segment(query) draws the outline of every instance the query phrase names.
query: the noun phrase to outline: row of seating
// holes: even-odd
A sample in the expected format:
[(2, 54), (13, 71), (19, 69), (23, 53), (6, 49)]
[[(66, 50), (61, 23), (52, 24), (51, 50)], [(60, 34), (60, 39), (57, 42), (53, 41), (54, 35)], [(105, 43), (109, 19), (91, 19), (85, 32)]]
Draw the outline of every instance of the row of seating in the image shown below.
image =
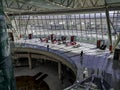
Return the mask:
[(66, 40), (67, 36), (61, 36), (61, 38), (57, 39), (55, 35), (53, 34), (49, 35), (49, 36), (45, 38), (46, 37), (40, 38), (41, 43), (42, 42), (44, 42), (48, 43), (49, 41), (49, 39), (52, 44), (56, 44), (57, 42), (58, 46), (60, 44), (65, 44), (67, 46), (71, 46), (76, 45), (76, 36), (72, 36), (70, 37), (70, 41), (68, 41)]

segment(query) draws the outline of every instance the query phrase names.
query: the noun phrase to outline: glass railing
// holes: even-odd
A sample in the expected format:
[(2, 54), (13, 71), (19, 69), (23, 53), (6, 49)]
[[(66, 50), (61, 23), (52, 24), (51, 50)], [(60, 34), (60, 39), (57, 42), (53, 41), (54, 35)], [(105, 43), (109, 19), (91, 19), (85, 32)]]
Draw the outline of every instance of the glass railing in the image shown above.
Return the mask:
[(85, 90), (85, 87), (79, 84), (81, 83), (78, 82), (76, 83), (75, 83), (72, 85), (64, 89), (65, 90)]
[(111, 90), (112, 89), (110, 85), (103, 79), (98, 77), (89, 77), (84, 80), (80, 82), (78, 82), (69, 87), (68, 87), (65, 89), (63, 90)]
[(64, 89), (65, 90), (101, 90), (99, 89), (98, 89), (92, 86), (91, 83), (88, 83), (85, 85), (80, 84), (84, 81), (75, 83), (71, 86)]

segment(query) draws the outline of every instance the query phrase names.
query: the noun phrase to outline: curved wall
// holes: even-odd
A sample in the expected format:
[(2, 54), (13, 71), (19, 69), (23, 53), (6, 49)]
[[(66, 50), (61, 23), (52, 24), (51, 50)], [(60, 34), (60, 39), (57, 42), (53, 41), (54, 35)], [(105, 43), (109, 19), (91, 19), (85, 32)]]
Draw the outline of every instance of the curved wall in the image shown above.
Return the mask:
[[(14, 52), (14, 57), (20, 58), (21, 57), (28, 57), (28, 54), (31, 54), (31, 57), (35, 58), (39, 59), (37, 58), (49, 60), (51, 61), (60, 62), (64, 64), (68, 67), (73, 71), (76, 76), (77, 72), (77, 69), (74, 63), (68, 61), (66, 58), (52, 52), (50, 52), (43, 50), (31, 48), (23, 47), (20, 47), (12, 49), (13, 54)], [(20, 54), (16, 54), (18, 53), (22, 53)], [(22, 54), (23, 53), (27, 53), (26, 54)]]

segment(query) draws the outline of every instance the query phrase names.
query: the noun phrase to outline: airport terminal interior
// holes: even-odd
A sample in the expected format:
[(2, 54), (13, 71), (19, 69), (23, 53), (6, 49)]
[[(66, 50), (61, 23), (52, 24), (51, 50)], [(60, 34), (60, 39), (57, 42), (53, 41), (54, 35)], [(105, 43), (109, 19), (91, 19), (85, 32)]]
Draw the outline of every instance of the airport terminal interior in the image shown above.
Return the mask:
[(0, 90), (120, 90), (120, 0), (0, 0)]

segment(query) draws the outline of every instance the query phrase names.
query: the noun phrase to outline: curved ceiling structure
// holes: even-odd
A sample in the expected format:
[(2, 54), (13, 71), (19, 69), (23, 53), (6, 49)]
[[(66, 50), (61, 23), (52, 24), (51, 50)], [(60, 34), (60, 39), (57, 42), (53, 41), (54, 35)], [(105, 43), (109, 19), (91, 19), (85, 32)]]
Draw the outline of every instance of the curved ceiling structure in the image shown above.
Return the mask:
[(3, 3), (5, 11), (10, 12), (10, 11), (14, 12), (18, 12), (33, 11), (46, 11), (60, 9), (67, 9), (67, 7), (63, 7), (59, 5), (57, 5), (45, 0), (3, 0)]
[(120, 1), (118, 0), (3, 0), (3, 3), (5, 12), (11, 13), (12, 11), (12, 13), (19, 12), (19, 13), (22, 12), (28, 12), (35, 11), (44, 12), (42, 11), (46, 12), (51, 11), (71, 10), (80, 9), (78, 10), (85, 9), (89, 9), (102, 8), (106, 7), (106, 6), (110, 8), (113, 7), (113, 8), (115, 7), (119, 7), (120, 5)]

